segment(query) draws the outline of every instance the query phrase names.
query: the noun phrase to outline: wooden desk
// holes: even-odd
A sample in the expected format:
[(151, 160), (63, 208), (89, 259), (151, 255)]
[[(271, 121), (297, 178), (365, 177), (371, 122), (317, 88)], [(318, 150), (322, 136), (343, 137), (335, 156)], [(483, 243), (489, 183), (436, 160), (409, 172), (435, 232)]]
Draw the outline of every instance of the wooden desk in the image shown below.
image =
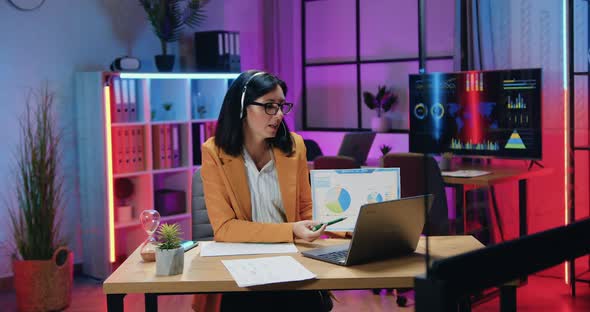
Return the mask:
[[(237, 259), (276, 256), (274, 255), (207, 257), (200, 257), (200, 246), (186, 253), (183, 274), (174, 276), (155, 276), (155, 263), (142, 263), (138, 248), (104, 283), (102, 288), (107, 296), (108, 311), (123, 311), (123, 299), (126, 293), (145, 293), (146, 310), (157, 311), (157, 294), (206, 293), (244, 291), (297, 290), (399, 288), (413, 287), (415, 276), (425, 273), (424, 252), (425, 239), (421, 238), (416, 253), (408, 256), (366, 264), (344, 267), (304, 257), (300, 254), (286, 254), (293, 257), (308, 269), (317, 275), (317, 279), (298, 282), (284, 283), (246, 288), (239, 288), (220, 260), (225, 259)], [(481, 243), (471, 236), (442, 236), (429, 238), (432, 260), (451, 256), (484, 247)], [(346, 241), (341, 239), (326, 239), (311, 243), (297, 242), (297, 246), (300, 251), (318, 247), (342, 243)]]
[[(445, 184), (456, 189), (456, 211), (459, 213), (464, 213), (465, 205), (465, 191), (489, 186), (496, 217), (498, 218), (498, 211), (495, 196), (494, 186), (501, 183), (518, 181), (519, 232), (519, 236), (528, 235), (527, 208), (527, 179), (550, 174), (553, 170), (549, 168), (535, 168), (530, 170), (522, 167), (504, 167), (482, 166), (480, 167), (464, 167), (456, 168), (453, 170), (470, 169), (490, 171), (492, 174), (470, 178), (443, 177)], [(497, 221), (498, 225), (502, 234), (501, 222)], [(463, 233), (464, 231), (459, 229), (458, 233)], [(462, 225), (465, 227), (465, 220)], [(462, 219), (466, 220), (465, 215)]]

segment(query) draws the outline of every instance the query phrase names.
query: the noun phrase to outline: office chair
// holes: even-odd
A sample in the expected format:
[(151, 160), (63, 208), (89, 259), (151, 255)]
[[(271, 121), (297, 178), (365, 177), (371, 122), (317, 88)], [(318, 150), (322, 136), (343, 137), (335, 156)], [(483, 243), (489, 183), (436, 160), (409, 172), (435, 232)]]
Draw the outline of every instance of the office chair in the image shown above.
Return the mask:
[(320, 147), (319, 147), (318, 143), (313, 140), (309, 139), (304, 139), (304, 144), (306, 148), (306, 156), (308, 161), (313, 161), (316, 157), (321, 156), (323, 156), (323, 154)]
[(395, 153), (384, 156), (382, 160), (383, 167), (400, 167), (401, 198), (428, 194), (434, 194), (434, 200), (429, 213), (428, 225), (429, 235), (446, 235), (450, 234), (447, 200), (443, 179), (440, 170), (436, 161), (432, 156), (426, 156), (422, 154), (414, 153)]
[(351, 169), (360, 168), (355, 159), (351, 157), (345, 156), (319, 156), (313, 160), (314, 165), (312, 169)]
[[(427, 224), (429, 235), (449, 235), (449, 230), (448, 209), (444, 183), (440, 170), (437, 163), (433, 157), (415, 153), (396, 153), (385, 155), (382, 159), (382, 167), (396, 167), (400, 168), (401, 197), (403, 198), (426, 194), (434, 194), (434, 200), (430, 210)], [(405, 306), (407, 301), (406, 297), (400, 294), (406, 289), (398, 289), (396, 296), (396, 303), (400, 306)], [(374, 288), (373, 292), (377, 294), (381, 291)]]
[(213, 231), (207, 212), (205, 204), (201, 172), (200, 167), (194, 174), (192, 178), (192, 198), (191, 202), (192, 218), (192, 240), (197, 241), (204, 241), (213, 240), (214, 236)]

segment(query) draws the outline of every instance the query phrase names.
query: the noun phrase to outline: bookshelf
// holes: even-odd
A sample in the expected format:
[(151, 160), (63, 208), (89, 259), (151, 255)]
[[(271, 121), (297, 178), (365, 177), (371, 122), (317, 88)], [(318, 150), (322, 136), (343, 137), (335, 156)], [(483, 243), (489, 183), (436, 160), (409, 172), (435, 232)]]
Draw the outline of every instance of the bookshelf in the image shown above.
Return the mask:
[(83, 248), (83, 273), (102, 280), (108, 277), (114, 268), (136, 249), (147, 237), (139, 221), (140, 212), (147, 209), (158, 209), (162, 215), (160, 223), (177, 222), (181, 225), (185, 239), (191, 238), (191, 184), (193, 172), (201, 165), (200, 145), (212, 132), (227, 88), (238, 75), (233, 73), (137, 73), (81, 72), (76, 74), (77, 143), (79, 167), (79, 185)]

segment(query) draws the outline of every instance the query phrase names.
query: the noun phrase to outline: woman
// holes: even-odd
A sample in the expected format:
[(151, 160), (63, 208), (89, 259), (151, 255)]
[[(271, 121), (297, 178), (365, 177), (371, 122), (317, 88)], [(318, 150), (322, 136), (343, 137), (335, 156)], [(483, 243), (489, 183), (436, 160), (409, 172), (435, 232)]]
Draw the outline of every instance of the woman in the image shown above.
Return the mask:
[[(285, 102), (286, 84), (274, 75), (259, 71), (248, 71), (241, 74), (228, 89), (219, 116), (215, 137), (208, 140), (202, 145), (202, 175), (206, 206), (216, 241), (233, 242), (291, 242), (295, 239), (302, 239), (310, 242), (320, 237), (325, 229), (325, 224), (319, 231), (312, 231), (312, 227), (319, 223), (309, 220), (313, 215), (305, 146), (300, 136), (289, 131), (282, 117), (292, 110), (292, 104)], [(253, 308), (260, 310), (280, 303), (284, 307), (310, 308), (315, 311), (323, 309), (327, 305), (331, 306), (331, 301), (323, 292), (284, 292), (238, 293), (224, 294), (221, 303), (221, 310), (242, 309), (254, 304)], [(195, 310), (210, 310), (219, 306), (219, 295), (202, 300), (204, 296), (199, 294), (195, 299)]]

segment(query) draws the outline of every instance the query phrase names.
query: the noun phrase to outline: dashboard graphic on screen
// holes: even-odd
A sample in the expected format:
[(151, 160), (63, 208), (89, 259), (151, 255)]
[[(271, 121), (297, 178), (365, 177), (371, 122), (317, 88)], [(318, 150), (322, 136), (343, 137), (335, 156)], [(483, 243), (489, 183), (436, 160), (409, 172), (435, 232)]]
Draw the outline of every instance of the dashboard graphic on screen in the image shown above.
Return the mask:
[(517, 70), (476, 71), (449, 73), (432, 73), (420, 75), (410, 75), (410, 152), (441, 154), (446, 151), (457, 155), (480, 156), (489, 156), (505, 158), (533, 159), (538, 160), (542, 158), (541, 120), (541, 69), (515, 69)]

